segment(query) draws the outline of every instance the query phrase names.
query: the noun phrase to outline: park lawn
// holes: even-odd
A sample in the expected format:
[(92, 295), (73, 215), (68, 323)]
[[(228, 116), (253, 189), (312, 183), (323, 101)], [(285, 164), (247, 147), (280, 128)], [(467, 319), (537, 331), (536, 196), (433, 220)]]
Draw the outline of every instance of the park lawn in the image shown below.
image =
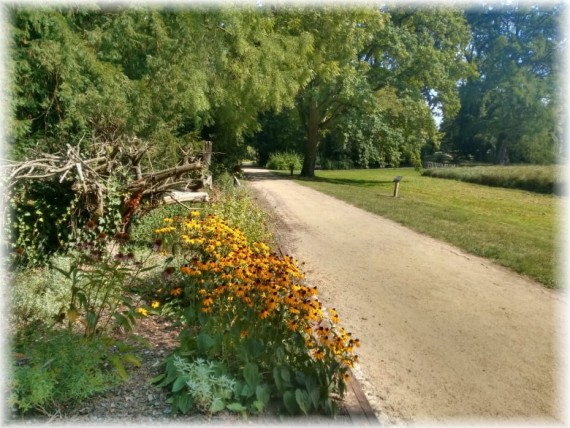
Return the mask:
[[(446, 241), (470, 253), (490, 259), (515, 271), (533, 278), (551, 288), (561, 287), (562, 280), (558, 270), (559, 263), (561, 227), (559, 212), (561, 205), (561, 197), (511, 189), (495, 188), (482, 185), (422, 176), (412, 168), (388, 169), (335, 171), (317, 171), (315, 180), (298, 178), (298, 182), (373, 213), (395, 221), (421, 233)], [(397, 199), (393, 197), (394, 185), (393, 180), (396, 175), (403, 176)]]

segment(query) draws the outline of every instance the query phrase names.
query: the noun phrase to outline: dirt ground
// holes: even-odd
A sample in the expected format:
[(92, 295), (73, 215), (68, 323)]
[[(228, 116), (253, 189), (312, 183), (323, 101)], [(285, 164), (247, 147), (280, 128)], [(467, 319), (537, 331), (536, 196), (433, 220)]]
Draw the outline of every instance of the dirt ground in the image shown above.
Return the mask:
[(320, 289), (320, 299), (324, 306), (336, 308), (346, 329), (361, 339), (360, 362), (356, 375), (380, 422), (388, 424), (431, 423), (562, 423), (564, 407), (562, 341), (564, 334), (566, 297), (563, 292), (552, 290), (481, 258), (471, 255), (440, 241), (421, 235), (395, 223), (288, 180), (272, 176), (264, 170), (250, 168), (245, 170), (248, 185), (260, 201), (270, 208), (278, 225), (279, 240), (283, 251), (304, 262), (308, 280)]

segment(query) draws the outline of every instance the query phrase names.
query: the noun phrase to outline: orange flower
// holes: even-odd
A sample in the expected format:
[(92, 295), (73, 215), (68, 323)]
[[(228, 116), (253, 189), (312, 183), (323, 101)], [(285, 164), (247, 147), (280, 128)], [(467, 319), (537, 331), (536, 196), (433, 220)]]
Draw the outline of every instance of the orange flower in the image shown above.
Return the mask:
[(175, 288), (170, 291), (170, 293), (171, 295), (177, 297), (175, 296), (180, 296), (182, 293), (182, 288), (178, 287)]

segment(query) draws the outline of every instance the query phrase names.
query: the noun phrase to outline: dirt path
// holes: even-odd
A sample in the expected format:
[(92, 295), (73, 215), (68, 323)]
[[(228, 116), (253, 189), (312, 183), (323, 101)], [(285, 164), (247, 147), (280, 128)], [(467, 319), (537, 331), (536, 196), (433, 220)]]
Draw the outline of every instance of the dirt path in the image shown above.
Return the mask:
[(563, 409), (562, 393), (558, 388), (562, 367), (560, 342), (563, 332), (565, 297), (562, 293), (550, 290), (488, 261), (465, 253), (447, 244), (416, 233), (400, 225), (288, 180), (273, 177), (263, 170), (247, 169), (248, 184), (273, 211), (280, 226), (280, 241), (288, 252), (304, 263), (308, 279), (320, 288), (320, 299), (326, 307), (337, 307), (342, 325), (361, 339), (360, 364), (356, 374), (380, 421), (390, 423), (454, 421), (459, 422), (507, 421), (512, 422), (560, 422)]

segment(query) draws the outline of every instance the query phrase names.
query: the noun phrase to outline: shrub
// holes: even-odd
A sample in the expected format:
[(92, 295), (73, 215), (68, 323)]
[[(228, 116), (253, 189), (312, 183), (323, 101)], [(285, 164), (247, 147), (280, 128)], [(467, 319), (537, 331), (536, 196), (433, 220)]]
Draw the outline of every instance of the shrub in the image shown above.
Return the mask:
[[(52, 323), (57, 319), (58, 315), (65, 312), (71, 300), (71, 281), (55, 269), (45, 267), (29, 269), (24, 272), (17, 272), (13, 274), (11, 283), (6, 285), (10, 289), (11, 305), (11, 325), (21, 329), (32, 322), (39, 322), (47, 324)], [(69, 269), (70, 259), (65, 257), (57, 257), (51, 262), (60, 269)]]
[(290, 165), (293, 165), (293, 169), (297, 170), (301, 169), (303, 162), (302, 156), (295, 152), (288, 151), (286, 152), (280, 152), (272, 153), (269, 157), (267, 164), (267, 168), (275, 170), (290, 170)]
[(9, 398), (9, 404), (22, 413), (33, 411), (49, 414), (67, 403), (80, 401), (97, 393), (106, 390), (118, 383), (119, 379), (115, 373), (106, 369), (104, 365), (108, 351), (107, 347), (101, 339), (89, 340), (67, 331), (41, 330), (34, 327), (24, 330), (15, 340), (15, 351), (16, 363), (9, 382), (11, 391)]
[[(278, 398), (290, 414), (317, 412), (332, 414), (336, 411), (335, 395), (342, 396), (345, 390), (345, 375), (357, 358), (353, 347), (360, 345), (339, 324), (338, 314), (331, 308), (328, 318), (317, 297), (317, 289), (304, 284), (304, 276), (293, 259), (287, 256), (281, 258), (269, 253), (269, 248), (263, 243), (250, 243), (241, 231), (230, 227), (218, 217), (211, 215), (203, 217), (196, 211), (187, 218), (169, 222), (170, 226), (159, 231), (161, 241), (179, 242), (186, 260), (181, 267), (171, 266), (164, 271), (168, 286), (163, 286), (148, 298), (164, 301), (177, 308), (184, 321), (185, 328), (180, 337), (180, 355), (191, 356), (188, 365), (197, 358), (217, 359), (235, 380), (234, 395), (240, 402), (226, 407), (231, 410), (257, 412), (263, 409), (271, 393)], [(173, 391), (178, 390), (180, 373), (173, 370), (170, 362), (161, 381), (163, 386), (172, 385)], [(177, 404), (181, 398), (172, 398)], [(185, 406), (179, 406), (178, 410), (185, 410)]]

